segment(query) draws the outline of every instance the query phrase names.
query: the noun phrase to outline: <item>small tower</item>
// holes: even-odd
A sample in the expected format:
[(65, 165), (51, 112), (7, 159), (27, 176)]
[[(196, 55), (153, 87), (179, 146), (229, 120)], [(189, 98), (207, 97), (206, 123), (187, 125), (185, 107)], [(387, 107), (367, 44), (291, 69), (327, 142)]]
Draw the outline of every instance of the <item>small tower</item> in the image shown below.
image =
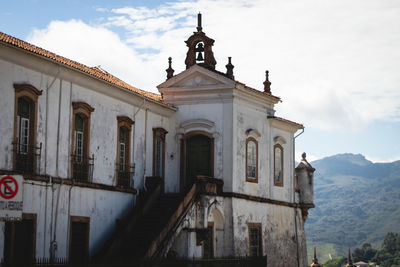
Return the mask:
[(232, 65), (231, 61), (231, 57), (228, 57), (228, 64), (226, 66), (227, 71), (226, 74), (230, 79), (234, 79), (233, 71), (234, 65)]
[(302, 158), (300, 162), (295, 169), (296, 177), (296, 191), (299, 192), (299, 201), (302, 206), (302, 210), (303, 220), (305, 221), (308, 215), (308, 209), (314, 206), (313, 201), (313, 176), (315, 169), (311, 165), (306, 159), (306, 153), (302, 153)]
[(185, 42), (189, 49), (188, 50), (187, 55), (185, 60), (186, 68), (187, 69), (192, 66), (198, 64), (208, 68), (215, 69), (216, 61), (213, 54), (212, 49), (213, 43), (214, 45), (214, 40), (206, 36), (202, 29), (202, 24), (201, 26), (202, 20), (200, 12), (198, 15), (198, 21), (197, 32), (194, 32), (192, 36)]
[(323, 266), (319, 264), (318, 261), (317, 257), (316, 256), (316, 249), (314, 246), (314, 256), (312, 260), (312, 265), (311, 263), (310, 267), (321, 267)]
[(263, 84), (264, 84), (264, 92), (265, 92), (269, 94), (271, 94), (271, 82), (269, 80), (269, 72), (267, 69), (266, 74), (266, 79)]
[(167, 70), (166, 68), (167, 76), (167, 80), (173, 77), (174, 69), (172, 69), (172, 59), (170, 56), (168, 59), (169, 66)]
[(350, 248), (349, 247), (348, 254), (348, 260), (346, 265), (344, 266), (347, 267), (355, 267), (355, 264), (354, 266), (351, 258)]

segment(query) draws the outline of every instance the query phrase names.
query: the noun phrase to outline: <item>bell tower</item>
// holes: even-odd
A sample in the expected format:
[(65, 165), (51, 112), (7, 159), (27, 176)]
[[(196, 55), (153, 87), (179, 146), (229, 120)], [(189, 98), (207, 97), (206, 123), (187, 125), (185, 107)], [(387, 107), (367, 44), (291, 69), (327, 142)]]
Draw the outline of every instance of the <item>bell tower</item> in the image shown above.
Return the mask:
[(215, 69), (216, 61), (213, 54), (212, 49), (213, 44), (214, 40), (206, 36), (202, 30), (201, 21), (202, 18), (200, 12), (198, 15), (198, 21), (197, 32), (194, 32), (192, 36), (185, 42), (189, 49), (188, 50), (185, 62), (186, 66), (186, 69), (196, 64), (201, 65), (208, 68)]

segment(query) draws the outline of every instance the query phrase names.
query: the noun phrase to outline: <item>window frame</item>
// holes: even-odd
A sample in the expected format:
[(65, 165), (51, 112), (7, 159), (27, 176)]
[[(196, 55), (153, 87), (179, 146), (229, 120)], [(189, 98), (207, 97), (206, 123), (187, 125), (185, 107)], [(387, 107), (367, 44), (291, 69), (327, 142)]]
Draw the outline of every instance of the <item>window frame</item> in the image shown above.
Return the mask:
[(157, 128), (153, 128), (153, 154), (152, 171), (152, 175), (155, 176), (156, 174), (156, 144), (157, 138), (160, 138), (162, 142), (161, 151), (162, 154), (160, 160), (161, 158), (161, 173), (160, 177), (164, 179), (165, 169), (165, 158), (166, 150), (165, 152), (166, 134), (169, 132), (164, 129), (159, 127)]
[[(4, 238), (5, 240), (6, 238), (6, 224), (9, 224), (11, 228), (11, 233), (8, 233), (8, 234), (10, 238), (10, 242), (8, 243), (4, 240), (3, 249), (3, 258), (6, 262), (6, 265), (9, 264), (13, 264), (14, 257), (14, 253), (15, 231), (15, 223), (17, 223), (20, 221), (6, 221), (4, 224)], [(27, 263), (23, 263), (29, 265), (33, 263), (36, 255), (36, 243), (37, 221), (37, 214), (33, 213), (22, 213), (22, 218), (21, 222), (25, 220), (31, 220), (32, 222), (32, 245), (31, 243), (32, 252), (30, 258)], [(7, 262), (10, 258), (11, 257), (11, 262)], [(6, 248), (9, 244), (10, 248)], [(10, 253), (7, 255), (6, 257), (6, 253)]]
[[(29, 119), (28, 140), (28, 151), (26, 154), (32, 153), (32, 172), (36, 173), (37, 164), (36, 160), (37, 156), (36, 149), (37, 149), (36, 142), (37, 133), (38, 109), (38, 99), (41, 94), (42, 96), (42, 91), (29, 84), (13, 84), (15, 94), (14, 99), (14, 124), (13, 147), (13, 169), (16, 170), (17, 166), (17, 156), (19, 149), (17, 146), (19, 142), (19, 134), (20, 128), (19, 126), (20, 122), (18, 112), (18, 103), (20, 98), (24, 98), (31, 105), (29, 111), (30, 115)], [(29, 146), (33, 151), (29, 152)]]
[(86, 223), (88, 226), (86, 237), (85, 252), (87, 259), (89, 259), (90, 251), (90, 217), (78, 216), (70, 216), (69, 221), (69, 234), (68, 239), (69, 237), (68, 244), (68, 258), (70, 262), (72, 258), (72, 251), (71, 247), (72, 243), (72, 237), (73, 233), (72, 232), (72, 227), (73, 223), (78, 222)]
[[(215, 234), (214, 221), (213, 223), (212, 221), (207, 223), (207, 227), (206, 229), (208, 230), (206, 238), (202, 243), (202, 258), (205, 259), (213, 259), (214, 257), (215, 244), (214, 243)], [(205, 257), (205, 242), (207, 242), (207, 238), (209, 242), (210, 240), (210, 247), (209, 249), (210, 255), (207, 256), (209, 257)], [(210, 234), (212, 236), (207, 236)]]
[[(273, 167), (274, 173), (273, 171), (274, 186), (278, 186), (283, 187), (284, 185), (284, 149), (281, 144), (278, 143), (274, 145), (273, 150), (273, 159), (274, 169)], [(281, 178), (281, 182), (277, 182), (276, 175), (276, 149), (280, 149), (281, 153), (281, 172), (282, 176)]]
[[(127, 136), (125, 137), (126, 141), (125, 146), (125, 158), (124, 163), (125, 167), (131, 165), (131, 148), (132, 130), (132, 126), (135, 122), (128, 117), (126, 116), (117, 116), (117, 134), (116, 155), (116, 185), (120, 185), (119, 177), (120, 169), (120, 129), (125, 127)], [(126, 172), (131, 170), (124, 169), (123, 171)]]
[[(262, 257), (263, 255), (263, 242), (262, 235), (263, 237), (262, 230), (262, 224), (260, 223), (247, 222), (248, 227), (249, 249), (249, 256), (252, 257)], [(259, 242), (258, 251), (260, 255), (252, 255), (252, 241), (251, 228), (255, 228), (258, 229), (259, 233)]]
[[(253, 137), (249, 137), (246, 139), (246, 143), (245, 160), (245, 168), (246, 178), (246, 182), (258, 183), (258, 166), (259, 157), (258, 148), (258, 141)], [(256, 177), (249, 177), (248, 174), (248, 147), (250, 142), (254, 142), (256, 147)]]
[[(91, 114), (95, 109), (88, 104), (84, 102), (73, 102), (72, 105), (73, 109), (71, 129), (72, 133), (71, 138), (72, 136), (71, 145), (71, 156), (70, 177), (74, 177), (74, 170), (75, 156), (76, 158), (75, 151), (75, 142), (77, 141), (75, 135), (76, 134), (75, 127), (75, 119), (77, 115), (81, 116), (84, 120), (83, 133), (83, 144), (82, 159), (81, 164), (89, 164), (90, 150), (90, 132), (91, 118)], [(88, 182), (91, 177), (87, 177)], [(88, 176), (90, 175), (88, 172)]]

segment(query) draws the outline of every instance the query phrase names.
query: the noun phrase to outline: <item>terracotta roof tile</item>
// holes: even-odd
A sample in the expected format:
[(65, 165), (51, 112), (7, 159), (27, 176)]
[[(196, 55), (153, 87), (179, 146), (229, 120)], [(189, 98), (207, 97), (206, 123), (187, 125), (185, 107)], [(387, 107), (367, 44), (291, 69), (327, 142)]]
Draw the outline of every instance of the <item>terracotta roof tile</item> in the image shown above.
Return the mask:
[(89, 67), (85, 65), (80, 63), (58, 55), (54, 53), (14, 37), (1, 32), (0, 33), (0, 41), (7, 44), (14, 46), (33, 53), (47, 58), (86, 73), (92, 76), (120, 87), (127, 89), (143, 96), (152, 100), (162, 103), (161, 99), (161, 95), (145, 91), (137, 88), (125, 82), (105, 71), (97, 67)]

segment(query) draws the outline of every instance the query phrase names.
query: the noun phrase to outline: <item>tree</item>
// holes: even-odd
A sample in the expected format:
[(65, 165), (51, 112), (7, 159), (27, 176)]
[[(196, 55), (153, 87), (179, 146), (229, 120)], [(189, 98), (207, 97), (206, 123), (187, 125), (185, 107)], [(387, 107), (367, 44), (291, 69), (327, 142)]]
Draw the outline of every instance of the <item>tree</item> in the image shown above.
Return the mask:
[(382, 246), (382, 248), (388, 252), (388, 253), (393, 254), (395, 253), (396, 249), (397, 238), (398, 234), (395, 234), (391, 232), (389, 232), (385, 237)]
[(344, 257), (338, 257), (340, 258), (336, 258), (329, 260), (324, 264), (322, 265), (325, 267), (341, 267), (345, 262), (346, 264), (346, 258)]
[(353, 253), (352, 253), (354, 261), (362, 261), (367, 262), (371, 260), (375, 255), (377, 251), (377, 250), (372, 248), (371, 244), (367, 242), (362, 244), (361, 248), (358, 248), (354, 249)]

